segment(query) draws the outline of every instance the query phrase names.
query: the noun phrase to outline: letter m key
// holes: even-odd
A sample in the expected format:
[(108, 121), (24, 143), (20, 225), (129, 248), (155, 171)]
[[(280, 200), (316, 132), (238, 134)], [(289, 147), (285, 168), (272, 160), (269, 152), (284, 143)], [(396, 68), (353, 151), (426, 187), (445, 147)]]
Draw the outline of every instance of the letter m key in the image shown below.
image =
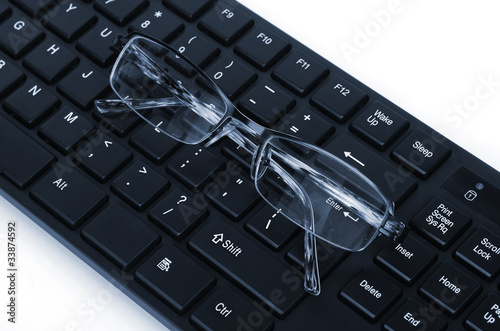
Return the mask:
[(73, 112), (71, 112), (67, 114), (64, 118), (65, 120), (71, 124), (76, 120), (78, 119), (78, 115), (74, 115)]

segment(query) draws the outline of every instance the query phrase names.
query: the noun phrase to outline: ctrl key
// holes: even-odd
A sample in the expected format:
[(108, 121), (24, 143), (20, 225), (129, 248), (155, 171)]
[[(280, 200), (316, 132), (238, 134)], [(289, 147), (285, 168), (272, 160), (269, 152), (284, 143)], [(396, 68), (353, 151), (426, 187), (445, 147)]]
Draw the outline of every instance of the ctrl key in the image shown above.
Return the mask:
[(372, 268), (366, 268), (359, 273), (340, 293), (340, 298), (360, 313), (371, 322), (376, 321), (388, 308), (394, 304), (401, 294), (401, 289)]
[(497, 294), (490, 294), (472, 313), (467, 319), (465, 323), (466, 327), (471, 330), (483, 331), (496, 330), (500, 329), (500, 296)]
[(272, 329), (272, 321), (262, 315), (258, 307), (252, 306), (251, 304), (228, 288), (222, 287), (211, 296), (195, 311), (191, 317), (191, 321), (198, 327), (203, 330), (209, 331), (226, 330), (246, 330), (263, 331)]

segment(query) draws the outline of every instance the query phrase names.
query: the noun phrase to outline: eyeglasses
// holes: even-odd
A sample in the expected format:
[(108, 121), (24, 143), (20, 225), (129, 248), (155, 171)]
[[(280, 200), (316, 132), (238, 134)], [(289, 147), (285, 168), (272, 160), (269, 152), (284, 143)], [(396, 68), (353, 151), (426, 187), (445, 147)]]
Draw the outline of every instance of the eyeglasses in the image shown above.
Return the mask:
[[(315, 296), (320, 293), (320, 282), (316, 251), (316, 237), (339, 248), (354, 252), (363, 250), (381, 233), (396, 239), (404, 232), (405, 225), (393, 217), (394, 207), (374, 183), (354, 168), (335, 156), (318, 147), (289, 135), (266, 128), (254, 122), (238, 111), (221, 89), (199, 68), (181, 53), (163, 42), (138, 34), (127, 37), (119, 36), (112, 46), (121, 50), (110, 75), (110, 84), (119, 99), (115, 100), (96, 100), (96, 107), (102, 114), (117, 114), (133, 111), (158, 131), (182, 143), (211, 145), (226, 136), (253, 155), (250, 173), (257, 191), (266, 202), (291, 221), (305, 230), (304, 245), (304, 289)], [(159, 115), (162, 119), (161, 124), (155, 124), (149, 119)]]

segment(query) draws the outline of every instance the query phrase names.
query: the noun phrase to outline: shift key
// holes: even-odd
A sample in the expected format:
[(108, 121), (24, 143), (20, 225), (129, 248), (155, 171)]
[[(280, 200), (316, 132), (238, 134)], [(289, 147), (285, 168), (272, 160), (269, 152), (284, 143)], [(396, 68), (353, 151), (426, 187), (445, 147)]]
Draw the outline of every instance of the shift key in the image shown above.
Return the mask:
[(253, 243), (242, 234), (218, 219), (212, 219), (188, 244), (212, 264), (254, 296), (272, 308), (279, 317), (283, 317), (293, 309), (305, 295), (301, 283), (296, 280), (297, 276), (287, 267), (273, 258), (267, 253)]

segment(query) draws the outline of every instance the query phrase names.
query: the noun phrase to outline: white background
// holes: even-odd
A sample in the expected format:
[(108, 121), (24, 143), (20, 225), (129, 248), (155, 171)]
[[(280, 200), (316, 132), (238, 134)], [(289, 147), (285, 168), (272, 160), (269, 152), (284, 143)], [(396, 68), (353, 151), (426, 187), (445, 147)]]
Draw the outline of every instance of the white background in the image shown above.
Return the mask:
[[(477, 99), (476, 90), (486, 92), (481, 79), (490, 79), (500, 85), (500, 48), (498, 39), (500, 6), (497, 0), (483, 1), (385, 0), (330, 1), (322, 0), (242, 0), (241, 2), (412, 114), (500, 171), (500, 86), (496, 86), (488, 95), (480, 94), (481, 100)], [(6, 322), (6, 278), (0, 272), (0, 330), (81, 330), (150, 330), (165, 330), (161, 325), (14, 208), (0, 198), (0, 270), (6, 269), (5, 239), (7, 221), (16, 221), (18, 228), (18, 322), (14, 327)], [(348, 57), (340, 47), (349, 45), (357, 48), (357, 52)], [(360, 44), (360, 31), (365, 31), (369, 36)], [(461, 105), (466, 110), (461, 113), (454, 111), (454, 105)]]

